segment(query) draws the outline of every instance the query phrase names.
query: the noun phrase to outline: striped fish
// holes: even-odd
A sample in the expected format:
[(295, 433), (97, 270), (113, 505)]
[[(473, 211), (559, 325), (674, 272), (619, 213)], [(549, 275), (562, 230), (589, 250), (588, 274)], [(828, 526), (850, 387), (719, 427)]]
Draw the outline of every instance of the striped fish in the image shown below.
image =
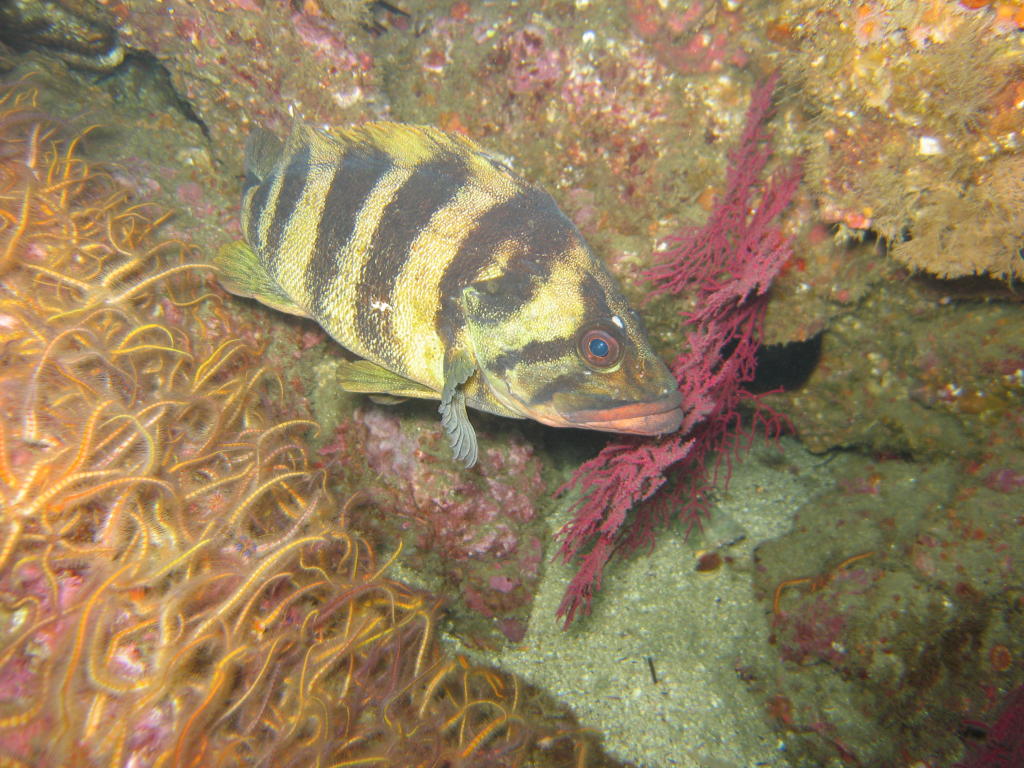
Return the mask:
[(286, 142), (259, 128), (248, 139), (241, 219), (245, 241), (226, 246), (218, 256), (219, 277), (227, 290), (289, 313), (314, 319), (335, 340), (362, 359), (345, 365), (338, 383), (345, 390), (394, 396), (440, 399), (441, 420), (457, 459), (472, 467), (478, 454), (466, 406), (507, 417), (531, 418), (548, 425), (650, 435), (678, 430), (683, 416), (676, 381), (651, 348), (637, 313), (628, 305), (614, 281), (549, 194), (523, 180), (505, 162), (463, 137), (432, 128), (388, 123), (373, 123), (331, 134), (297, 122)]

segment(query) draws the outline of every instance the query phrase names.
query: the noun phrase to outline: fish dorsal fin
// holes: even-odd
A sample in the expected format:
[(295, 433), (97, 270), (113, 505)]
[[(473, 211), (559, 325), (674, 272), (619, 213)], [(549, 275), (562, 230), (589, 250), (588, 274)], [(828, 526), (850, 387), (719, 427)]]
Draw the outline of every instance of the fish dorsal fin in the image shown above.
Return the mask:
[(269, 131), (259, 126), (254, 126), (251, 130), (246, 143), (245, 154), (245, 171), (247, 176), (252, 176), (261, 181), (267, 177), (279, 158), (283, 149), (283, 145), (280, 139)]
[(410, 397), (430, 399), (438, 399), (440, 394), (426, 386), (406, 378), (367, 360), (356, 360), (339, 363), (335, 380), (338, 385), (346, 391), (354, 393), (392, 396), (399, 399)]
[(462, 158), (471, 169), (464, 183), (483, 193), (494, 196), (499, 188), (506, 190), (500, 197), (505, 197), (513, 190), (531, 186), (512, 169), (509, 161), (483, 148), (471, 139), (460, 134), (446, 132), (433, 126), (404, 124), (382, 121), (366, 123), (348, 128), (323, 131), (307, 126), (307, 130), (318, 136), (322, 140), (333, 142), (343, 148), (363, 146), (383, 151), (396, 168), (412, 168), (423, 162), (445, 154)]

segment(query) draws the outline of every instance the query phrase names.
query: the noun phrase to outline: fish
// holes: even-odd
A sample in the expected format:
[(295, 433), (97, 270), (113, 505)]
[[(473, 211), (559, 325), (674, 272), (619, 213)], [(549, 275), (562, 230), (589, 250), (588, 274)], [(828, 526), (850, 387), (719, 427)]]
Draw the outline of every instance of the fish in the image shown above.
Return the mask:
[(626, 301), (617, 283), (549, 193), (524, 179), (507, 160), (464, 136), (432, 127), (376, 121), (345, 129), (322, 129), (297, 120), (284, 142), (268, 130), (254, 126), (246, 145), (241, 210), (242, 240), (225, 245), (214, 259), (219, 278), (226, 291), (256, 300), (276, 310), (311, 319), (359, 359), (343, 363), (336, 379), (340, 389), (392, 399), (422, 398), (439, 400), (440, 421), (456, 460), (471, 468), (477, 461), (479, 445), (466, 408), (513, 418), (529, 418), (546, 425), (655, 436), (679, 430), (683, 417), (678, 383), (650, 345), (641, 317)]

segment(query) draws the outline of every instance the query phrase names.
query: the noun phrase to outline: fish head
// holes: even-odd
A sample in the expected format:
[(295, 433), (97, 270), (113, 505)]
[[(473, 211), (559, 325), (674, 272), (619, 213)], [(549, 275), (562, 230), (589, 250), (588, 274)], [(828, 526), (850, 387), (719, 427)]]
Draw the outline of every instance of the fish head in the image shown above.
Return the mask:
[(640, 315), (630, 307), (603, 266), (587, 250), (576, 257), (533, 268), (520, 262), (518, 270), (469, 286), (463, 293), (467, 336), (482, 377), (491, 395), (504, 407), (547, 425), (642, 435), (668, 434), (678, 429), (684, 417), (677, 382), (650, 345)]

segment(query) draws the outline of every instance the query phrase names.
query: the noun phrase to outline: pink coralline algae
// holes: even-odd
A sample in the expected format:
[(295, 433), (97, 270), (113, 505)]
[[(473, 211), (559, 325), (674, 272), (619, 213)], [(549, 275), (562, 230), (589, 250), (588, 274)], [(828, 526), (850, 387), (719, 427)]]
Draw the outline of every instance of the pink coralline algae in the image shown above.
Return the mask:
[(968, 758), (957, 768), (1018, 768), (1024, 764), (1024, 684), (1013, 690), (1006, 698), (1000, 716), (991, 728), (980, 724), (971, 724), (985, 732), (985, 744), (972, 752)]
[[(707, 493), (722, 459), (727, 463), (744, 440), (739, 402), (754, 399), (744, 386), (752, 381), (769, 286), (792, 252), (789, 241), (773, 223), (792, 198), (801, 177), (798, 166), (775, 175), (764, 184), (759, 180), (771, 152), (765, 127), (777, 74), (753, 91), (745, 127), (736, 149), (731, 153), (725, 191), (705, 226), (688, 229), (671, 238), (660, 262), (645, 275), (653, 285), (649, 295), (693, 293), (696, 309), (685, 314), (688, 347), (671, 365), (683, 396), (684, 422), (679, 432), (657, 439), (624, 438), (611, 441), (596, 457), (584, 463), (560, 491), (577, 486), (583, 495), (573, 506), (574, 519), (562, 529), (560, 555), (567, 561), (580, 558), (578, 571), (568, 587), (557, 613), (570, 624), (578, 610), (589, 611), (591, 597), (599, 589), (603, 569), (611, 555), (654, 544), (655, 530), (676, 516), (692, 528), (707, 513)], [(782, 426), (775, 415), (757, 408), (753, 425), (775, 435)], [(761, 196), (755, 203), (752, 198), (758, 188)], [(708, 477), (709, 462), (716, 470)]]
[(326, 456), (347, 451), (345, 443), (357, 443), (369, 469), (382, 481), (368, 492), (377, 506), (388, 514), (376, 514), (372, 526), (380, 529), (389, 541), (403, 536), (412, 547), (411, 558), (429, 571), (437, 569), (471, 611), (491, 620), (494, 627), (512, 641), (520, 640), (539, 575), (542, 553), (543, 523), (536, 518), (536, 503), (547, 494), (540, 472), (540, 463), (525, 440), (510, 435), (497, 447), (483, 443), (478, 467), (467, 473), (448, 460), (446, 442), (440, 429), (431, 421), (429, 427), (406, 424), (399, 414), (378, 408), (359, 408), (350, 424), (341, 426), (335, 444), (321, 451)]
[(799, 664), (825, 662), (837, 667), (843, 666), (845, 654), (841, 641), (847, 622), (846, 618), (829, 597), (817, 597), (807, 601), (798, 613), (776, 617), (775, 625), (777, 633), (776, 642), (779, 646), (781, 658)]
[(353, 51), (348, 44), (347, 39), (333, 23), (326, 19), (313, 15), (296, 12), (291, 15), (291, 22), (298, 37), (313, 49), (314, 55), (326, 57), (343, 71), (359, 70), (368, 72), (373, 66), (373, 59), (370, 53)]
[(1019, 472), (1012, 468), (1006, 467), (1001, 469), (995, 470), (985, 476), (984, 482), (987, 487), (993, 490), (1004, 493), (1012, 493), (1020, 491), (1024, 488), (1024, 472)]
[(697, 1), (686, 4), (682, 11), (664, 10), (656, 0), (629, 0), (627, 6), (630, 19), (637, 34), (649, 44), (657, 57), (672, 69), (684, 74), (718, 72), (728, 65), (742, 67), (747, 63), (747, 55), (739, 46), (740, 17), (738, 13), (725, 11), (718, 3)]
[(546, 31), (535, 26), (529, 25), (513, 33), (505, 42), (504, 47), (509, 60), (508, 79), (509, 90), (515, 94), (531, 93), (551, 86), (562, 78), (565, 70), (561, 52), (549, 44)]

